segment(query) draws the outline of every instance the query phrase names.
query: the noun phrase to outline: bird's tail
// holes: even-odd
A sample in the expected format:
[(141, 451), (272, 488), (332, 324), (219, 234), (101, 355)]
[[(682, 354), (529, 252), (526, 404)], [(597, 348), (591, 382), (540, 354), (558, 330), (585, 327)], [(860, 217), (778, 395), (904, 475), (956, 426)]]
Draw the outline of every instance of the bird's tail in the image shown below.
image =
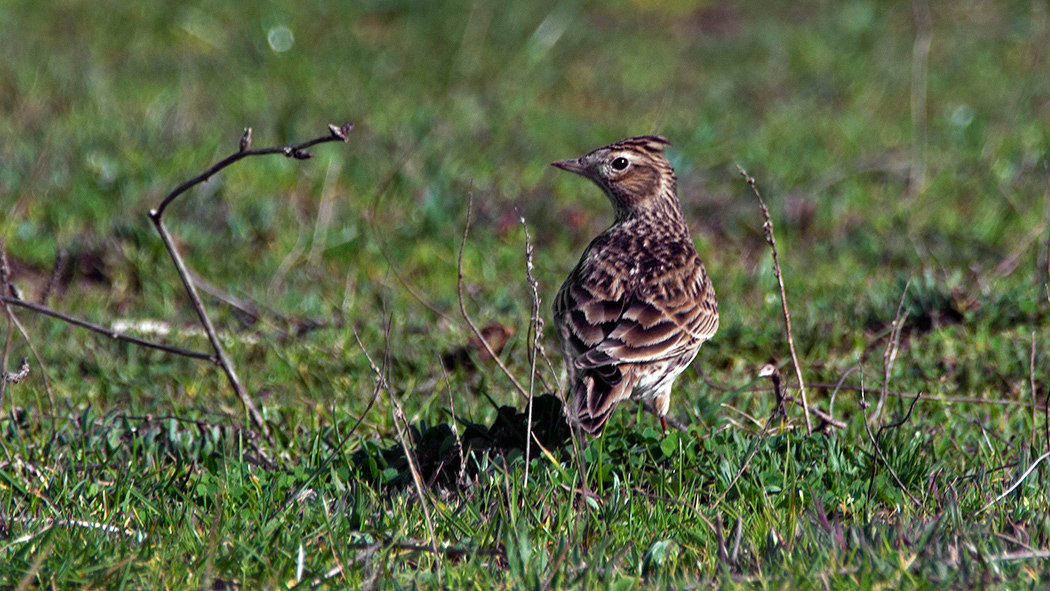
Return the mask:
[(572, 404), (569, 417), (571, 422), (593, 436), (600, 434), (604, 426), (620, 401), (630, 396), (636, 381), (633, 370), (629, 367), (606, 365), (587, 369), (580, 371), (573, 393)]

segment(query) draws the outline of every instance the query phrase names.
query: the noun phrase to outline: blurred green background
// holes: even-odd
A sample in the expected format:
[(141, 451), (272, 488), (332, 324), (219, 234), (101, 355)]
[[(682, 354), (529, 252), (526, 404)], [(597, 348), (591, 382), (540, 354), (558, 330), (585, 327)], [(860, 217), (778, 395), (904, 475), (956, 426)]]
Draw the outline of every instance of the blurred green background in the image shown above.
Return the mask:
[(1008, 298), (1005, 323), (1031, 318), (1044, 299), (1036, 284), (1046, 256), (1036, 247), (1045, 228), (1050, 105), (1045, 2), (847, 3), (542, 2), (505, 4), (480, 2), (236, 3), (10, 2), (0, 12), (0, 138), (0, 226), (24, 283), (44, 284), (60, 249), (70, 254), (64, 290), (52, 304), (98, 319), (119, 316), (193, 320), (146, 214), (174, 186), (233, 150), (244, 127), (253, 127), (256, 147), (323, 136), (327, 123), (357, 122), (349, 145), (322, 145), (309, 163), (273, 158), (240, 163), (176, 204), (167, 218), (194, 270), (215, 284), (295, 318), (339, 315), (359, 325), (378, 327), (384, 304), (402, 326), (393, 339), (431, 327), (428, 349), (405, 351), (423, 366), (462, 334), (455, 300), (455, 256), (471, 191), (477, 213), (465, 267), (480, 318), (523, 327), (529, 304), (523, 273), (521, 215), (531, 224), (544, 307), (588, 240), (610, 221), (610, 207), (597, 189), (547, 165), (631, 134), (658, 133), (671, 138), (684, 209), (723, 303), (723, 332), (700, 362), (741, 369), (782, 353), (769, 259), (754, 198), (739, 179), (737, 164), (754, 175), (771, 206), (803, 345), (813, 360), (860, 345), (864, 331), (891, 320), (905, 280), (918, 277), (940, 306), (971, 313), (983, 298)]
[[(254, 322), (210, 295), (205, 298), (245, 383), (277, 435), (275, 457), (320, 463), (317, 440), (327, 427), (363, 413), (374, 386), (366, 355), (391, 361), (390, 381), (413, 423), (447, 421), (450, 396), (460, 415), (488, 424), (498, 403), (522, 406), (522, 400), (491, 363), (449, 368), (447, 391), (442, 360), (470, 340), (457, 300), (457, 259), (470, 194), (475, 214), (463, 261), (468, 309), (478, 324), (500, 326), (510, 337), (502, 357), (520, 379), (528, 375), (526, 329), (531, 306), (520, 217), (528, 222), (545, 319), (554, 293), (590, 239), (611, 222), (611, 208), (597, 188), (548, 164), (628, 136), (655, 133), (670, 138), (682, 205), (719, 296), (722, 328), (675, 387), (671, 415), (712, 432), (737, 429), (771, 409), (771, 397), (744, 391), (761, 363), (788, 356), (775, 280), (756, 199), (739, 176), (738, 164), (753, 175), (772, 212), (799, 352), (808, 380), (878, 387), (886, 374), (892, 389), (938, 397), (992, 398), (1018, 404), (1046, 391), (1048, 167), (1050, 139), (1050, 10), (1046, 2), (883, 2), (493, 1), (97, 2), (9, 0), (0, 5), (0, 227), (17, 283), (31, 299), (40, 297), (58, 259), (65, 261), (48, 305), (109, 326), (120, 320), (161, 319), (173, 325), (166, 342), (207, 350), (195, 318), (147, 214), (173, 188), (234, 150), (245, 127), (254, 129), (254, 148), (325, 136), (328, 123), (356, 122), (348, 144), (319, 145), (309, 162), (273, 157), (242, 161), (178, 200), (165, 216), (191, 268), (210, 283), (255, 307), (262, 319)], [(97, 416), (168, 414), (238, 424), (244, 414), (216, 367), (114, 343), (58, 322), (19, 313), (47, 366), (8, 391), (4, 407), (52, 417), (91, 409)], [(1043, 424), (1019, 406), (928, 404), (916, 406), (911, 489), (1002, 464)], [(868, 445), (858, 395), (841, 392), (834, 412), (849, 423), (842, 440), (857, 449)], [(391, 440), (394, 425), (383, 396), (361, 426), (361, 438)], [(903, 294), (904, 349), (885, 375), (883, 350)], [(553, 391), (561, 365), (550, 326), (544, 340), (555, 367), (543, 370), (540, 390)], [(257, 581), (292, 566), (294, 545), (272, 542), (284, 552)], [(24, 435), (28, 451), (52, 435), (40, 423)], [(620, 410), (612, 431), (637, 429), (633, 410)], [(812, 388), (810, 400), (826, 408), (830, 389)], [(855, 507), (854, 491), (837, 498), (847, 518)], [(24, 512), (22, 501), (0, 494), (0, 505)], [(11, 363), (30, 353), (23, 341), (15, 342)], [(106, 512), (93, 496), (80, 506)], [(975, 493), (969, 513), (988, 499)]]

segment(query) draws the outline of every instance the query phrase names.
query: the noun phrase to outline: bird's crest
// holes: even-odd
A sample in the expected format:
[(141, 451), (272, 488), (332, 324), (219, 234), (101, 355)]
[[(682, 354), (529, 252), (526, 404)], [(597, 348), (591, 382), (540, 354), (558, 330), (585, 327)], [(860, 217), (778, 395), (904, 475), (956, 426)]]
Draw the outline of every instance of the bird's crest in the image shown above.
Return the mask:
[(623, 149), (632, 149), (655, 153), (662, 153), (665, 147), (671, 145), (671, 142), (662, 136), (648, 135), (624, 139), (608, 146), (610, 150)]

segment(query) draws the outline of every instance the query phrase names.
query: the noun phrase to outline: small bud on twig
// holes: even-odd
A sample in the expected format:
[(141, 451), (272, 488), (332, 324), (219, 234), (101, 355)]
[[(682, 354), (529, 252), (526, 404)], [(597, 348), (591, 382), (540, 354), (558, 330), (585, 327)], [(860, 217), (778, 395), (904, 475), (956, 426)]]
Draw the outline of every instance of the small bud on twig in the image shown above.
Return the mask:
[(244, 133), (240, 141), (239, 148), (241, 152), (243, 152), (249, 149), (251, 145), (252, 137), (252, 130), (250, 127), (245, 129)]
[(14, 373), (7, 372), (3, 372), (2, 379), (7, 382), (12, 383), (17, 383), (25, 379), (30, 374), (30, 367), (28, 357), (23, 357), (21, 367), (18, 372)]
[(345, 142), (349, 142), (349, 133), (353, 130), (354, 126), (353, 122), (345, 122), (342, 126), (338, 127), (333, 124), (329, 124), (328, 128), (332, 136), (337, 138)]
[(282, 152), (286, 157), (293, 158), (300, 160), (304, 160), (312, 158), (313, 154), (306, 150), (291, 146), (287, 146), (283, 148)]

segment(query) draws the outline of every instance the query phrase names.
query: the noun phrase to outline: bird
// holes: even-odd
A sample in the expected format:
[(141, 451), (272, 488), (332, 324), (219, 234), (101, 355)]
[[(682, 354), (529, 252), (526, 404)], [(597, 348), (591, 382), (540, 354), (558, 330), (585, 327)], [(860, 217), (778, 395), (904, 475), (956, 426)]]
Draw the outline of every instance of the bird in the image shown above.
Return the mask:
[(672, 384), (695, 358), (701, 345), (716, 333), (719, 320), (715, 290), (693, 242), (678, 201), (676, 174), (662, 150), (671, 143), (661, 136), (647, 135), (624, 139), (592, 151), (580, 157), (552, 162), (552, 166), (584, 176), (601, 188), (613, 206), (615, 217), (612, 225), (592, 240), (552, 301), (553, 315), (567, 368), (568, 422), (593, 436), (599, 435), (618, 404), (625, 399), (652, 400), (665, 433)]

